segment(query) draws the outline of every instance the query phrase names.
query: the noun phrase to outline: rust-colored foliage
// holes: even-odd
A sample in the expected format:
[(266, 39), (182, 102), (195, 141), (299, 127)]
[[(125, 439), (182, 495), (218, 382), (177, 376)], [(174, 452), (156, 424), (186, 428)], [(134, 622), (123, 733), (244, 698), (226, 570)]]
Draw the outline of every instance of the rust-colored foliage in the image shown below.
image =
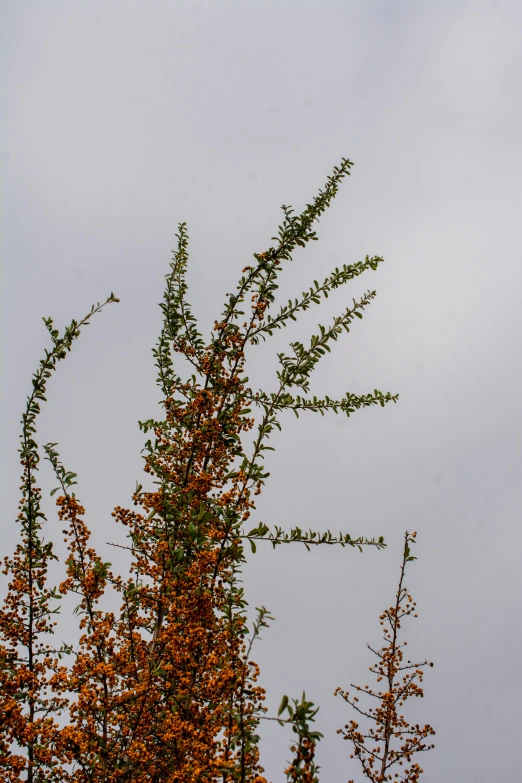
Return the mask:
[(359, 758), (365, 777), (374, 783), (393, 780), (399, 780), (408, 783), (417, 783), (423, 770), (418, 763), (412, 761), (413, 754), (435, 747), (423, 741), (435, 733), (431, 726), (410, 725), (399, 710), (410, 696), (423, 697), (423, 690), (420, 686), (423, 680), (423, 667), (434, 665), (426, 661), (414, 664), (409, 660), (403, 663), (404, 657), (403, 648), (408, 642), (399, 643), (399, 632), (402, 618), (412, 615), (416, 617), (415, 604), (407, 588), (403, 585), (406, 563), (415, 559), (410, 552), (410, 544), (414, 543), (417, 533), (406, 532), (400, 578), (394, 606), (389, 607), (380, 617), (381, 626), (388, 625), (383, 630), (385, 646), (379, 651), (369, 648), (380, 660), (368, 670), (376, 675), (377, 683), (384, 682), (387, 687), (385, 691), (377, 691), (367, 686), (350, 685), (356, 691), (378, 701), (378, 707), (365, 709), (361, 707), (357, 696), (349, 697), (349, 692), (338, 688), (335, 693), (340, 695), (361, 715), (374, 723), (365, 735), (361, 732), (357, 721), (353, 720), (338, 732), (353, 744), (354, 751), (350, 758)]
[[(145, 470), (158, 489), (147, 491), (137, 484), (132, 509), (117, 506), (111, 516), (126, 529), (132, 561), (129, 578), (118, 577), (89, 544), (90, 534), (84, 521), (85, 509), (71, 489), (76, 474), (64, 470), (53, 442), (43, 447), (59, 481), (57, 507), (68, 550), (64, 578), (58, 587), (47, 588), (48, 565), (54, 557), (52, 543), (44, 543), (40, 491), (35, 485), (40, 455), (33, 434), (46, 382), (92, 315), (117, 298), (112, 295), (78, 323), (74, 320), (61, 338), (50, 319), (44, 319), (54, 345), (37, 370), (22, 422), (21, 542), (12, 558), (3, 561), (9, 589), (0, 614), (0, 769), (3, 781), (83, 783), (266, 783), (259, 761), (257, 726), (264, 715), (264, 690), (257, 684), (259, 669), (250, 657), (253, 642), (271, 617), (262, 606), (249, 633), (246, 621), (247, 602), (238, 581), (247, 538), (254, 553), (257, 540), (293, 544), (385, 547), (383, 539), (355, 539), (346, 533), (271, 530), (261, 522), (247, 534), (242, 528), (268, 475), (262, 462), (268, 436), (279, 425), (278, 414), (285, 409), (349, 415), (359, 408), (396, 401), (398, 396), (379, 392), (336, 400), (291, 396), (292, 386), (308, 393), (310, 375), (326, 350), (372, 300), (376, 292), (368, 292), (312, 339), (308, 348), (295, 341), (290, 355), (280, 354), (277, 392), (252, 391), (244, 374), (245, 348), (265, 340), (331, 291), (369, 269), (376, 270), (382, 259), (377, 256), (337, 270), (272, 317), (266, 313), (273, 302), (279, 272), (295, 248), (317, 238), (311, 227), (329, 205), (352, 164), (345, 158), (317, 197), (296, 217), (288, 206), (274, 246), (254, 256), (255, 264), (246, 267), (235, 294), (227, 294), (228, 300), (207, 344), (200, 335), (186, 299), (187, 234), (185, 224), (179, 224), (178, 244), (165, 285), (162, 332), (154, 353), (165, 418), (139, 423), (143, 431), (155, 434), (145, 445)], [(308, 729), (315, 712), (303, 696), (302, 702), (288, 709), (287, 719), (297, 735), (286, 779), (306, 783), (315, 782), (314, 745), (321, 735)], [(58, 598), (77, 593), (80, 637), (76, 650), (66, 644), (57, 649), (50, 644)], [(184, 381), (174, 371), (173, 354), (181, 354), (192, 365), (193, 375)], [(256, 424), (252, 405), (261, 411), (252, 451), (247, 455), (243, 438)], [(120, 606), (117, 611), (102, 610), (100, 600), (112, 595)]]

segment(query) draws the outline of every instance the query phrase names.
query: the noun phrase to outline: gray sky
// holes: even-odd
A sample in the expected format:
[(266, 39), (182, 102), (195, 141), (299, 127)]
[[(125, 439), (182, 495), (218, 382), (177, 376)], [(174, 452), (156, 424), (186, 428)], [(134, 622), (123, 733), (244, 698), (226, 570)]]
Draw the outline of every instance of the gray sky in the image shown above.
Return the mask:
[[(294, 0), (232, 1), (49, 0), (2, 3), (1, 61), (7, 119), (0, 146), (3, 179), (2, 286), (3, 393), (2, 414), (3, 543), (8, 554), (16, 543), (19, 421), (34, 370), (48, 343), (41, 316), (52, 316), (60, 328), (114, 291), (121, 301), (94, 318), (50, 383), (37, 441), (57, 441), (65, 467), (79, 474), (78, 492), (96, 543), (116, 566), (125, 562), (103, 542), (124, 540), (122, 531), (112, 529), (111, 508), (127, 504), (142, 471), (143, 436), (136, 423), (156, 415), (159, 396), (151, 351), (162, 323), (159, 308), (178, 222), (188, 222), (191, 258), (189, 295), (206, 335), (252, 253), (267, 249), (280, 221), (282, 202), (301, 209), (318, 191), (343, 155), (357, 164), (318, 226), (319, 242), (296, 253), (281, 281), (282, 304), (339, 265), (382, 253), (386, 263), (357, 279), (251, 354), (250, 379), (270, 392), (275, 386), (276, 355), (294, 338), (303, 341), (370, 287), (379, 293), (366, 314), (319, 364), (311, 394), (367, 393), (375, 388), (400, 394), (399, 404), (357, 412), (351, 418), (287, 415), (267, 464), (272, 473), (252, 521), (385, 536), (390, 546), (383, 552), (259, 546), (244, 573), (250, 606), (265, 605), (277, 617), (252, 656), (260, 663), (269, 710), (276, 710), (283, 693), (298, 697), (303, 689), (320, 708), (317, 726), (326, 736), (317, 749), (324, 783), (362, 778), (337, 730), (354, 716), (333, 689), (367, 681), (368, 643), (380, 644), (378, 615), (394, 598), (404, 529), (418, 530), (417, 559), (407, 577), (420, 616), (405, 628), (412, 657), (436, 662), (425, 678), (425, 698), (406, 715), (436, 728), (436, 750), (421, 756), (425, 783), (512, 783), (519, 777), (521, 623), (521, 343), (522, 9), (519, 2)], [(276, 725), (262, 725), (262, 754), (268, 778), (280, 782), (291, 733)], [(61, 539), (52, 501), (47, 497), (51, 537)], [(45, 462), (40, 485), (47, 490), (56, 484)]]

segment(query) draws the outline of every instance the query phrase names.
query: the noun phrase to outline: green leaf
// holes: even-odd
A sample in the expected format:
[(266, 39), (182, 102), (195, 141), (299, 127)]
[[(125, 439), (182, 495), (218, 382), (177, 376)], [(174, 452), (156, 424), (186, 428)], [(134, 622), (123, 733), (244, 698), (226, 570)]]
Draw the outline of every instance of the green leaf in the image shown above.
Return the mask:
[(278, 711), (278, 716), (279, 716), (284, 712), (288, 705), (289, 700), (288, 696), (284, 695)]

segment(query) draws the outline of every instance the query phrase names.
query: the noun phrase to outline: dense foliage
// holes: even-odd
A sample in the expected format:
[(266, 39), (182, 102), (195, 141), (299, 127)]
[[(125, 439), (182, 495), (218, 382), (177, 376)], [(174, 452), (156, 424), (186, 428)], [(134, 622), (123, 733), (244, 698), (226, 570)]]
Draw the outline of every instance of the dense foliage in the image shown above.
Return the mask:
[[(132, 562), (129, 577), (116, 575), (90, 545), (85, 509), (73, 490), (76, 474), (64, 468), (54, 442), (42, 447), (58, 479), (56, 503), (68, 550), (63, 582), (49, 587), (48, 569), (55, 556), (52, 543), (44, 541), (45, 518), (36, 479), (41, 453), (34, 436), (47, 381), (93, 314), (117, 299), (113, 294), (60, 336), (51, 319), (44, 319), (53, 344), (33, 377), (33, 388), (22, 418), (21, 463), (20, 541), (13, 556), (3, 562), (10, 583), (0, 616), (0, 768), (3, 781), (83, 783), (265, 783), (259, 757), (259, 721), (266, 718), (258, 667), (251, 659), (252, 644), (271, 618), (263, 606), (249, 631), (246, 616), (247, 602), (239, 581), (246, 541), (254, 553), (258, 541), (287, 544), (385, 547), (384, 539), (353, 538), (347, 533), (273, 529), (261, 522), (247, 533), (244, 528), (268, 475), (263, 462), (270, 433), (281, 428), (280, 415), (286, 410), (350, 415), (360, 408), (396, 401), (398, 396), (376, 390), (362, 397), (348, 393), (341, 400), (308, 398), (310, 375), (342, 331), (348, 331), (376, 295), (371, 290), (313, 337), (307, 347), (294, 341), (288, 354), (280, 353), (276, 392), (251, 389), (245, 374), (245, 348), (265, 340), (332, 291), (368, 270), (376, 270), (383, 259), (376, 256), (338, 269), (271, 316), (279, 273), (296, 249), (317, 238), (313, 226), (335, 196), (352, 163), (344, 158), (317, 197), (297, 216), (288, 206), (273, 245), (244, 269), (235, 293), (230, 294), (207, 342), (200, 333), (186, 297), (187, 230), (181, 223), (162, 304), (163, 326), (154, 353), (162, 396), (163, 418), (139, 423), (144, 433), (151, 433), (144, 450), (145, 469), (157, 489), (147, 492), (138, 484), (132, 498), (133, 508), (114, 507), (113, 522), (126, 528)], [(304, 695), (291, 705), (285, 695), (276, 721), (291, 724), (296, 737), (285, 773), (288, 781), (316, 781), (315, 746), (321, 735), (309, 727), (317, 711)], [(54, 647), (51, 642), (60, 597), (71, 593), (78, 595), (79, 644)], [(182, 380), (175, 369), (175, 355), (182, 355), (192, 365), (191, 376)], [(389, 694), (396, 686), (389, 672), (401, 662), (395, 647), (388, 655)], [(101, 609), (101, 598), (112, 595), (117, 598), (118, 612)], [(348, 733), (362, 759), (362, 741), (354, 726)], [(245, 448), (245, 433), (256, 431), (250, 451)], [(385, 713), (385, 741), (395, 720)]]

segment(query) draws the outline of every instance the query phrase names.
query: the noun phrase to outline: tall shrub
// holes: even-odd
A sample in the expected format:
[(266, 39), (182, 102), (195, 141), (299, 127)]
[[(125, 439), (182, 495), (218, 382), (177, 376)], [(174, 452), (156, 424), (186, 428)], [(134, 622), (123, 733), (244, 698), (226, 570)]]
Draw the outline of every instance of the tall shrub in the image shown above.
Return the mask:
[[(130, 575), (114, 575), (110, 564), (90, 546), (85, 508), (73, 490), (76, 474), (62, 466), (55, 442), (42, 447), (58, 481), (56, 504), (68, 550), (62, 583), (49, 586), (48, 567), (55, 555), (43, 532), (49, 527), (36, 482), (42, 453), (35, 439), (36, 419), (45, 396), (46, 381), (94, 314), (117, 299), (113, 294), (60, 336), (51, 319), (44, 319), (52, 343), (33, 378), (33, 387), (22, 418), (20, 540), (13, 556), (3, 561), (9, 585), (0, 615), (0, 770), (5, 781), (101, 783), (196, 783), (265, 782), (259, 756), (259, 720), (266, 717), (258, 666), (250, 659), (252, 644), (271, 618), (263, 606), (249, 631), (246, 618), (247, 601), (239, 581), (247, 541), (254, 553), (257, 543), (323, 545), (385, 547), (384, 538), (352, 538), (350, 534), (273, 528), (259, 522), (246, 533), (245, 526), (268, 475), (264, 462), (268, 439), (285, 411), (351, 415), (360, 408), (396, 402), (398, 395), (376, 391), (360, 396), (348, 393), (341, 399), (308, 397), (311, 374), (332, 343), (357, 320), (376, 295), (369, 290), (307, 343), (292, 342), (288, 353), (280, 353), (276, 392), (251, 389), (245, 371), (245, 347), (264, 341), (337, 288), (370, 269), (375, 271), (383, 260), (378, 255), (336, 270), (271, 315), (279, 274), (295, 249), (317, 239), (313, 226), (332, 201), (353, 164), (344, 158), (315, 198), (299, 215), (283, 205), (283, 221), (268, 251), (254, 254), (206, 341), (200, 333), (187, 299), (187, 225), (180, 224), (161, 309), (164, 323), (154, 351), (164, 417), (139, 423), (147, 439), (144, 470), (154, 481), (154, 492), (137, 483), (131, 508), (114, 507), (113, 522), (126, 528), (132, 561)], [(314, 748), (320, 734), (309, 729), (316, 711), (305, 695), (291, 707), (285, 696), (277, 719), (291, 724), (296, 735), (287, 780), (315, 780)], [(77, 594), (80, 637), (78, 647), (51, 645), (60, 596)], [(179, 377), (175, 359), (180, 353), (192, 366), (191, 377)], [(114, 596), (120, 608), (108, 612), (99, 605), (104, 595)], [(250, 429), (256, 433), (250, 450), (243, 445)]]

